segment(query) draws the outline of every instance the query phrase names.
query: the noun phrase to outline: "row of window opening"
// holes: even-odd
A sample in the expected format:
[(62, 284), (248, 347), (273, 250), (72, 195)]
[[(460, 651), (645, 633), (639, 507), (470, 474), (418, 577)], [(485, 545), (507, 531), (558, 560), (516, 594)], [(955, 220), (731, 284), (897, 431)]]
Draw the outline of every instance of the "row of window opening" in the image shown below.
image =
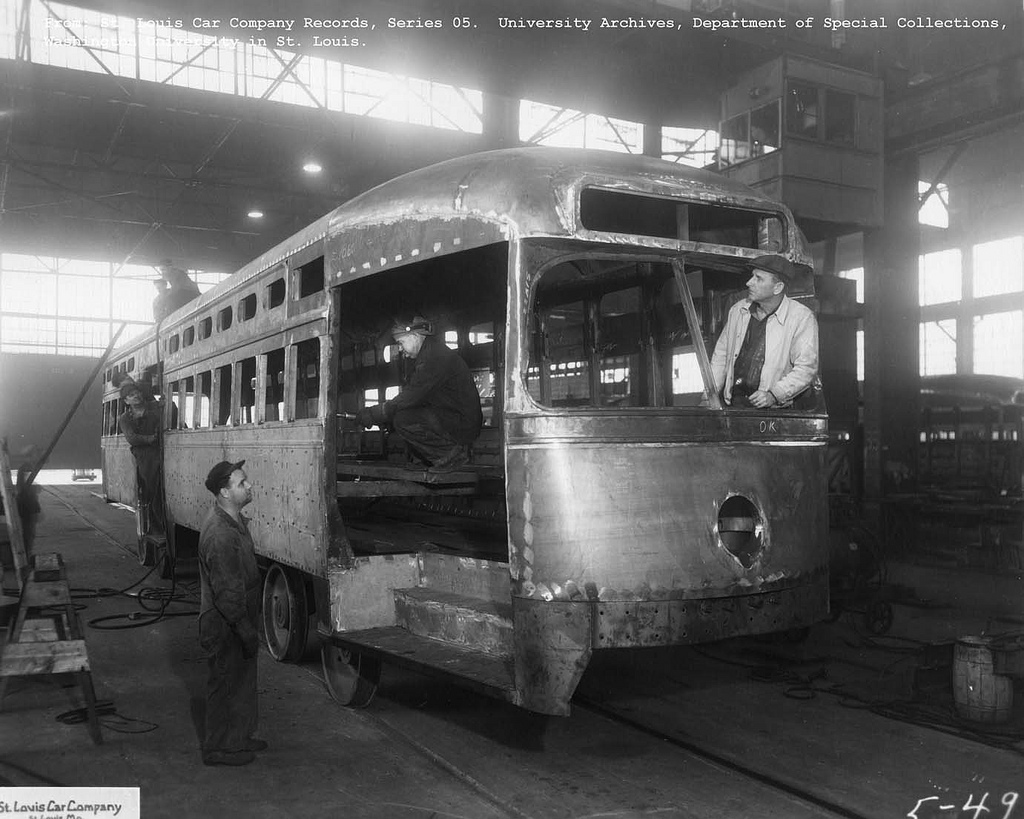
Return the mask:
[[(240, 426), (268, 422), (317, 418), (320, 412), (320, 339), (314, 338), (258, 356), (251, 357), (169, 382), (164, 402), (163, 428), (168, 429), (205, 429), (224, 426)], [(104, 404), (104, 435), (117, 435), (117, 415), (124, 410), (123, 401), (112, 399)], [(294, 400), (289, 395), (290, 381), (294, 383)], [(293, 353), (293, 364), (288, 366), (289, 352)], [(291, 412), (285, 404), (294, 401)], [(259, 373), (263, 376), (261, 389)]]

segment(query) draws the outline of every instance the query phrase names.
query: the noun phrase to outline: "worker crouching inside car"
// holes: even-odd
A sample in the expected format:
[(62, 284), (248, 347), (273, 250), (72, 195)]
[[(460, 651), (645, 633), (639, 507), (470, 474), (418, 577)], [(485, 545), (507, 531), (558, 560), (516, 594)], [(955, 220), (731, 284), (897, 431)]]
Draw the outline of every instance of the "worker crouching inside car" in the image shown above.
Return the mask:
[(447, 471), (469, 463), (470, 446), (480, 434), (482, 419), (480, 397), (471, 373), (463, 359), (435, 336), (432, 324), (420, 315), (409, 320), (397, 322), (390, 331), (404, 355), (414, 361), (414, 366), (399, 394), (383, 404), (362, 409), (357, 418), (364, 427), (388, 425), (404, 439), (413, 453), (428, 465), (432, 471)]

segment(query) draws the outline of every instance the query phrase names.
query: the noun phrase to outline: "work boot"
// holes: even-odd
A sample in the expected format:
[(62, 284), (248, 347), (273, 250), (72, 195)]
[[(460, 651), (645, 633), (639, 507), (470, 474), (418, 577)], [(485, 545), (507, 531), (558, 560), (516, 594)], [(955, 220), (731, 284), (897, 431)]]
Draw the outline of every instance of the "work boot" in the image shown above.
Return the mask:
[(452, 449), (428, 469), (429, 472), (436, 473), (443, 473), (450, 472), (468, 463), (469, 461), (469, 449), (467, 445), (461, 444), (455, 444)]
[(256, 758), (254, 753), (249, 750), (240, 750), (238, 751), (214, 751), (204, 754), (203, 759), (204, 764), (210, 766), (220, 765), (233, 766), (242, 766), (252, 763)]
[(251, 737), (245, 741), (243, 748), (245, 751), (254, 752), (258, 752), (266, 750), (268, 747), (268, 743), (264, 740)]

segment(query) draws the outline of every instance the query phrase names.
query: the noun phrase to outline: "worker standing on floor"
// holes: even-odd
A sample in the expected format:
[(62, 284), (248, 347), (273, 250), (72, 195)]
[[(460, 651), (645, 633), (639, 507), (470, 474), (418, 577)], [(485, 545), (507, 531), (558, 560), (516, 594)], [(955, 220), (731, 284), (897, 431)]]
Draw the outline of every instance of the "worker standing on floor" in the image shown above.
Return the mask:
[(204, 485), (216, 498), (202, 525), (198, 550), (201, 588), (201, 604), (199, 624), (200, 644), (208, 659), (208, 675), (204, 742), (202, 748), (204, 764), (240, 766), (254, 762), (254, 752), (264, 750), (268, 743), (253, 737), (258, 723), (257, 690), (258, 625), (261, 587), (253, 540), (241, 511), (253, 498), (252, 486), (242, 468), (244, 461), (234, 462), (221, 461), (210, 470)]

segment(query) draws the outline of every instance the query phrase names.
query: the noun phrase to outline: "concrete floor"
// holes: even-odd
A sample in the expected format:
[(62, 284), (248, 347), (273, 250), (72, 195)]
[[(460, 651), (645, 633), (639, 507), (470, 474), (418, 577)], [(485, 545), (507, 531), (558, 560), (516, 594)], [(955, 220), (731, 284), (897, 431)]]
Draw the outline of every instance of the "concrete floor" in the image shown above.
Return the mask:
[[(918, 641), (941, 642), (976, 633), (1024, 628), (1021, 572), (975, 573), (901, 563), (889, 565), (889, 580), (902, 592), (891, 636), (878, 640), (864, 630), (856, 611), (816, 628), (802, 645), (747, 639), (698, 648), (597, 654), (580, 688), (580, 702), (569, 719), (544, 719), (387, 665), (378, 698), (364, 711), (340, 708), (330, 700), (321, 681), (315, 653), (298, 665), (276, 664), (263, 652), (260, 661), (261, 733), (272, 745), (253, 765), (241, 769), (205, 768), (199, 758), (205, 667), (198, 648), (194, 578), (175, 589), (184, 598), (167, 609), (183, 615), (129, 629), (86, 629), (97, 695), (114, 703), (117, 715), (104, 717), (104, 744), (94, 747), (83, 724), (65, 725), (55, 717), (82, 704), (79, 690), (47, 677), (12, 680), (0, 719), (0, 786), (77, 785), (141, 786), (144, 817), (342, 816), (351, 817), (703, 817), (792, 817), (824, 815), (756, 783), (739, 784), (730, 770), (587, 711), (584, 701), (710, 750), (717, 758), (750, 767), (764, 777), (814, 788), (818, 794), (863, 816), (905, 816), (924, 798), (918, 817), (960, 814), (933, 812), (939, 805), (989, 792), (989, 807), (1004, 815), (999, 799), (1024, 787), (1020, 755), (846, 705), (906, 699), (915, 677)], [(95, 589), (127, 587), (145, 574), (133, 554), (134, 517), (124, 509), (102, 503), (95, 485), (45, 487), (37, 550), (62, 553), (85, 621), (143, 610), (127, 596), (96, 597)], [(1019, 684), (1015, 728), (1024, 712), (1024, 695)], [(99, 625), (136, 625), (143, 621), (119, 619)], [(141, 585), (168, 588), (152, 575)]]

